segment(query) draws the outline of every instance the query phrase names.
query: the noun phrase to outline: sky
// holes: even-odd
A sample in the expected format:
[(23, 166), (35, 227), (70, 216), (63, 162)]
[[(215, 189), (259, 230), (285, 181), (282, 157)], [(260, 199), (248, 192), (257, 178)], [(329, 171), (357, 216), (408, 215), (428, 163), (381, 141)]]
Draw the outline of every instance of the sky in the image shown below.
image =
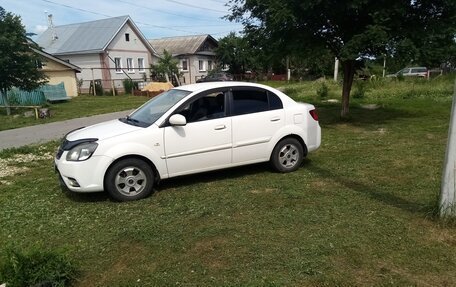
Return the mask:
[(52, 14), (54, 26), (85, 22), (119, 16), (129, 15), (147, 39), (151, 39), (178, 36), (209, 34), (218, 39), (225, 36), (229, 33), (242, 31), (241, 24), (222, 19), (222, 17), (229, 14), (229, 7), (225, 4), (230, 0), (194, 0), (190, 1), (182, 0), (0, 0), (0, 4), (5, 10), (21, 17), (23, 25), (28, 33), (40, 34), (48, 28), (48, 15)]

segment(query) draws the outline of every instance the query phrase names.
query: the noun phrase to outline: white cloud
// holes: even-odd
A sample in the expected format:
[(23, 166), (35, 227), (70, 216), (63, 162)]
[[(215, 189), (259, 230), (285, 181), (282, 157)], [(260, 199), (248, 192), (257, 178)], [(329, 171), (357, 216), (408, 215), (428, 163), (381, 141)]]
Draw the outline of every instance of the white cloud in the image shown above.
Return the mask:
[(33, 30), (34, 33), (39, 34), (43, 33), (46, 29), (47, 30), (48, 27), (43, 25), (36, 25)]

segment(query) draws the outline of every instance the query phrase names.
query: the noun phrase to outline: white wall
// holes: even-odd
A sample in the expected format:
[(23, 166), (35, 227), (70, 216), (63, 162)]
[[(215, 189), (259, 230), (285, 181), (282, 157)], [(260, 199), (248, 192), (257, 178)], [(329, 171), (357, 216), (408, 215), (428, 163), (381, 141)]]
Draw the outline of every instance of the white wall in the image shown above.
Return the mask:
[[(145, 75), (148, 80), (150, 76), (149, 68), (153, 61), (152, 55), (147, 47), (140, 39), (139, 35), (131, 28), (130, 24), (127, 23), (119, 32), (108, 47), (107, 50), (111, 59), (107, 59), (110, 68), (116, 68), (113, 60), (117, 57), (121, 58), (121, 66), (128, 75), (127, 77), (124, 72), (118, 72), (114, 70), (110, 70), (112, 80), (123, 80), (129, 77), (136, 81), (144, 78)], [(138, 58), (144, 58), (144, 72), (140, 72), (138, 68)], [(127, 58), (132, 58), (133, 66), (133, 71), (127, 71)], [(121, 88), (122, 84), (121, 81), (116, 81), (116, 88)], [(126, 40), (125, 33), (129, 33), (129, 41)]]
[(76, 55), (58, 56), (63, 60), (69, 60), (69, 62), (81, 68), (81, 73), (76, 74), (78, 79), (83, 79), (84, 83), (81, 89), (88, 89), (90, 84), (89, 80), (96, 79), (102, 79), (102, 71), (99, 69), (93, 69), (93, 77), (91, 68), (99, 68), (101, 67), (99, 54), (82, 54), (80, 55)]
[[(179, 66), (182, 67), (182, 61), (183, 59), (187, 59), (188, 63), (188, 71), (181, 70), (185, 79), (185, 84), (188, 84), (195, 83), (197, 79), (199, 79), (207, 75), (209, 70), (208, 67), (208, 61), (212, 61), (212, 68), (216, 67), (215, 66), (215, 57), (206, 56), (198, 55), (190, 55), (188, 56), (179, 58)], [(202, 70), (199, 69), (199, 61), (202, 60), (204, 65), (204, 69)]]

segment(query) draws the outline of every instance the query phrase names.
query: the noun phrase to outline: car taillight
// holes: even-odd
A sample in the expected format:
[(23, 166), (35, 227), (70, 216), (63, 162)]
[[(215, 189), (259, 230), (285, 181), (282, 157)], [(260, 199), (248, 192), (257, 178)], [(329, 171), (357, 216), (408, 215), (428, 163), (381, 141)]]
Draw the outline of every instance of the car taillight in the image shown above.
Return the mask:
[(318, 110), (314, 109), (308, 112), (310, 113), (310, 114), (315, 121), (318, 121), (318, 116), (317, 111)]

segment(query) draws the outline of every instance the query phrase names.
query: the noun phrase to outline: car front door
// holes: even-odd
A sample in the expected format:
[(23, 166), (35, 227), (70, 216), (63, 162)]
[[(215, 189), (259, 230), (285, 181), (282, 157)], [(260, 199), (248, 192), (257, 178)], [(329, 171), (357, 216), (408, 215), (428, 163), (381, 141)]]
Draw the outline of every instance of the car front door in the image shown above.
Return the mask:
[(237, 88), (232, 90), (231, 103), (231, 109), (233, 129), (233, 164), (250, 163), (269, 160), (270, 155), (268, 147), (271, 140), (278, 130), (284, 126), (285, 122), (285, 116), (281, 100), (278, 96), (264, 89), (247, 87), (245, 88)]
[(228, 91), (219, 89), (202, 93), (196, 96), (176, 110), (175, 114), (182, 114), (186, 119), (186, 125), (182, 126), (165, 126), (164, 131), (165, 154), (168, 171), (169, 176), (174, 176), (205, 171), (226, 167), (231, 164), (232, 132), (232, 128), (231, 119), (227, 116), (226, 107)]

